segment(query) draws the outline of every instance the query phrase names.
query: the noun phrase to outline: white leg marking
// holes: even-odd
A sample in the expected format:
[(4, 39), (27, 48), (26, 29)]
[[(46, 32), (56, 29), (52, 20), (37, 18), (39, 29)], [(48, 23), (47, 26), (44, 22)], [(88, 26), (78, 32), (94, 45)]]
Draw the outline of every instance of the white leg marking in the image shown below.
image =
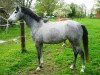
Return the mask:
[(85, 66), (83, 64), (80, 72), (84, 72), (85, 68)]
[(70, 67), (70, 69), (74, 69), (74, 65), (72, 64)]
[(41, 57), (40, 60), (40, 66), (43, 67), (43, 57)]
[(40, 71), (41, 70), (40, 67), (37, 67), (36, 71)]
[(40, 63), (43, 64), (43, 57), (40, 58)]
[(62, 47), (65, 46), (65, 42), (64, 44), (63, 42)]

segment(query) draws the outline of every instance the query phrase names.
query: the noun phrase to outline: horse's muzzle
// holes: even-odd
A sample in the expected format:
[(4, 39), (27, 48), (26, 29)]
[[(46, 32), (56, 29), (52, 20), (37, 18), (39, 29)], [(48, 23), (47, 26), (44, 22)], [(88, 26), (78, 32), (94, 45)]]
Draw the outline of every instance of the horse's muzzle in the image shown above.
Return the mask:
[(8, 23), (10, 24), (14, 23), (12, 21), (8, 19)]

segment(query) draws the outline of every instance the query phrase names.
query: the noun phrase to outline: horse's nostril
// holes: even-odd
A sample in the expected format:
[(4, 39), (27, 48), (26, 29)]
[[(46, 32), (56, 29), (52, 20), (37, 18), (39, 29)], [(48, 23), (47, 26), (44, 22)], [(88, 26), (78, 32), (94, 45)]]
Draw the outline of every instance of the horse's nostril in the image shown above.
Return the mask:
[(12, 24), (12, 21), (10, 20), (7, 21), (9, 22), (7, 23)]

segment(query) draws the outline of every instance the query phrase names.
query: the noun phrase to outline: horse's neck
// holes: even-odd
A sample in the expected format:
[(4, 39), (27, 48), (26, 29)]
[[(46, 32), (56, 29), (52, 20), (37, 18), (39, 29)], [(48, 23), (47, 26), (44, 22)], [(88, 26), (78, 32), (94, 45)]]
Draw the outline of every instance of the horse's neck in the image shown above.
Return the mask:
[(25, 19), (26, 23), (30, 29), (32, 34), (34, 34), (35, 36), (36, 31), (42, 26), (43, 22), (42, 20), (39, 22), (38, 22), (29, 16), (25, 16), (27, 17)]

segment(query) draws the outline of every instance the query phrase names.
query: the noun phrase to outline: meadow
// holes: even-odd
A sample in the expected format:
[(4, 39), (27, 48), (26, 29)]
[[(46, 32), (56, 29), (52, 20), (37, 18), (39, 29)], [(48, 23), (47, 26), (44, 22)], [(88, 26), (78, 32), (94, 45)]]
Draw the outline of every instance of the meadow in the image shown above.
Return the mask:
[[(44, 64), (44, 68), (39, 72), (35, 72), (35, 70), (38, 64), (37, 54), (34, 42), (33, 42), (31, 37), (30, 32), (27, 26), (25, 26), (25, 30), (26, 44), (26, 48), (27, 52), (25, 53), (21, 53), (20, 38), (17, 39), (17, 42), (12, 41), (14, 40), (9, 40), (19, 36), (20, 36), (20, 26), (18, 24), (13, 27), (10, 27), (7, 33), (3, 30), (0, 30), (0, 40), (4, 40), (9, 42), (7, 42), (2, 44), (0, 44), (0, 75), (32, 75), (36, 74), (47, 75), (66, 75), (64, 74), (73, 75), (100, 75), (100, 19), (90, 19), (84, 18), (86, 19), (73, 19), (81, 23), (86, 26), (87, 29), (89, 34), (89, 51), (90, 61), (89, 63), (85, 63), (86, 67), (86, 69), (84, 73), (80, 73), (81, 63), (80, 56), (78, 56), (76, 67), (76, 69), (74, 70), (70, 70), (69, 67), (73, 59), (73, 52), (71, 48), (70, 47), (69, 43), (66, 44), (66, 47), (61, 47), (62, 43), (60, 44), (48, 45), (50, 44), (45, 44), (43, 49)], [(49, 20), (52, 21), (56, 21), (53, 19)]]

